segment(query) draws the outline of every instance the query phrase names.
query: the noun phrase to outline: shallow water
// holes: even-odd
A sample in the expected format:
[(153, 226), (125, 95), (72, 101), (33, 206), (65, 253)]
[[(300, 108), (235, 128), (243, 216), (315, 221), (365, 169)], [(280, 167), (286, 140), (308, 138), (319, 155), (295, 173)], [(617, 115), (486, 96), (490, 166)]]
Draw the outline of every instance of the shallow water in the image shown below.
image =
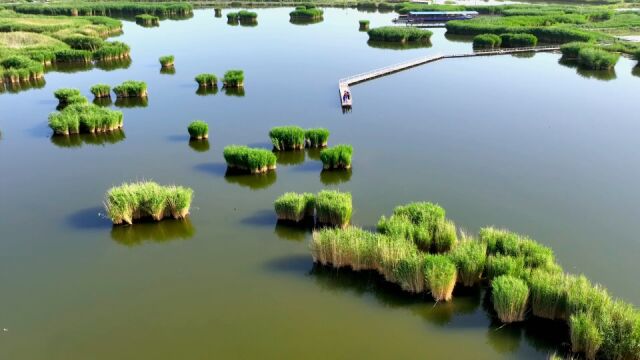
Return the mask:
[[(472, 51), (470, 41), (444, 35), (444, 29), (435, 29), (431, 47), (396, 50), (368, 46), (366, 33), (358, 32), (358, 19), (369, 18), (374, 26), (388, 24), (394, 14), (359, 13), (350, 9), (326, 9), (324, 22), (303, 27), (288, 22), (288, 9), (260, 9), (258, 27), (229, 26), (211, 10), (197, 10), (192, 20), (162, 21), (158, 28), (144, 28), (127, 21), (120, 40), (131, 45), (133, 62), (112, 71), (48, 72), (44, 87), (0, 95), (0, 165), (0, 307), (0, 359), (351, 358), (541, 358), (562, 347), (567, 332), (561, 325), (537, 322), (500, 328), (486, 309), (485, 292), (457, 292), (453, 303), (436, 305), (426, 297), (408, 297), (375, 276), (314, 268), (307, 249), (310, 232), (277, 224), (271, 202), (283, 192), (336, 188), (354, 193), (354, 224), (370, 228), (396, 205), (415, 200), (437, 201), (457, 224), (471, 233), (488, 224), (524, 233), (553, 248), (567, 271), (582, 272), (628, 301), (640, 304), (637, 257), (640, 247), (636, 233), (640, 195), (639, 184), (637, 94), (640, 87), (634, 61), (622, 58), (613, 74), (581, 72), (559, 63), (559, 54), (539, 53), (532, 57), (510, 56), (468, 58), (438, 62), (352, 87), (355, 108), (348, 114), (341, 113), (337, 91), (338, 78), (428, 54)], [(116, 84), (129, 79), (147, 81), (149, 88), (148, 104), (125, 104), (123, 134), (52, 140), (46, 117), (58, 105), (51, 92), (60, 87), (78, 87), (87, 95), (93, 83)], [(330, 144), (351, 143), (355, 150), (351, 173), (324, 174), (316, 151), (279, 156), (277, 172), (255, 177), (227, 174), (221, 150), (230, 143), (269, 147), (268, 129), (287, 124), (330, 129)], [(185, 185), (196, 190), (190, 222), (166, 222), (114, 229), (100, 214), (104, 193), (110, 186), (141, 178)], [(234, 67), (246, 71), (245, 94), (197, 94), (194, 76), (205, 71), (219, 74)], [(185, 127), (196, 118), (210, 123), (209, 143), (190, 143)], [(176, 74), (161, 74), (157, 58), (168, 53), (176, 55)]]

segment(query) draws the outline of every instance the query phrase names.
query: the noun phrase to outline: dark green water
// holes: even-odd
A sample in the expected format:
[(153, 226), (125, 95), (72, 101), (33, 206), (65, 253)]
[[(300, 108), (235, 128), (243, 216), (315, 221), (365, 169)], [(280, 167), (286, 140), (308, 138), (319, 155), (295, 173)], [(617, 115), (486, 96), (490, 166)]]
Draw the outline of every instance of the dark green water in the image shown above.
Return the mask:
[[(558, 63), (559, 54), (473, 58), (438, 62), (353, 87), (354, 111), (344, 115), (338, 106), (338, 78), (428, 54), (471, 51), (471, 43), (445, 37), (444, 30), (435, 30), (431, 48), (397, 50), (368, 46), (365, 33), (358, 32), (358, 19), (369, 18), (374, 26), (387, 24), (394, 15), (327, 9), (324, 22), (308, 26), (289, 24), (288, 9), (259, 10), (258, 27), (229, 26), (211, 10), (199, 10), (191, 20), (162, 22), (158, 28), (143, 28), (127, 21), (121, 39), (132, 46), (132, 62), (115, 69), (48, 73), (44, 87), (0, 95), (0, 329), (0, 359), (116, 359), (451, 358), (542, 358), (561, 347), (566, 335), (562, 325), (543, 323), (501, 327), (491, 319), (482, 292), (457, 294), (453, 303), (436, 305), (426, 297), (408, 297), (372, 275), (314, 269), (308, 250), (310, 233), (277, 225), (271, 202), (284, 191), (316, 191), (329, 186), (354, 193), (354, 224), (370, 228), (396, 205), (415, 200), (439, 202), (458, 225), (471, 232), (490, 224), (524, 233), (552, 247), (566, 270), (585, 274), (627, 300), (640, 305), (637, 225), (640, 175), (637, 103), (640, 80), (631, 74), (636, 62), (622, 58), (614, 76), (580, 72)], [(128, 79), (147, 81), (149, 88), (148, 104), (124, 104), (125, 125), (122, 134), (52, 140), (46, 117), (58, 105), (51, 92), (60, 87), (78, 87), (86, 94), (94, 83), (117, 84)], [(355, 148), (353, 171), (341, 175), (322, 173), (317, 153), (281, 155), (277, 172), (259, 177), (225, 175), (222, 147), (232, 143), (269, 147), (267, 132), (274, 125), (327, 126), (331, 144), (350, 143)], [(122, 182), (143, 179), (187, 185), (196, 191), (189, 223), (167, 222), (114, 229), (100, 214), (105, 189)], [(221, 75), (233, 67), (246, 70), (245, 94), (197, 94), (193, 76), (204, 71)], [(186, 125), (196, 118), (210, 123), (209, 144), (189, 143)], [(175, 54), (176, 74), (160, 74), (159, 55)]]

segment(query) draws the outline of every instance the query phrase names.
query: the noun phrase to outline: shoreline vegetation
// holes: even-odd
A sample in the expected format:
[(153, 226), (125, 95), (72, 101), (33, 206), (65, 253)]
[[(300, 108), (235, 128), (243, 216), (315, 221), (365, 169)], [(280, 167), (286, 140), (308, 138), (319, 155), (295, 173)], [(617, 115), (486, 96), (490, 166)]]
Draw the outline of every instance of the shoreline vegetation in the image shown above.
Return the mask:
[(106, 194), (104, 203), (107, 215), (115, 225), (124, 224), (130, 225), (139, 220), (150, 219), (157, 221), (171, 217), (175, 219), (183, 219), (188, 216), (193, 194), (193, 189), (177, 186), (162, 186), (154, 182), (148, 181), (143, 181), (134, 183), (126, 183), (109, 189)]
[[(570, 334), (572, 351), (589, 359), (609, 358), (640, 360), (640, 312), (631, 305), (613, 297), (602, 286), (591, 283), (585, 276), (566, 274), (556, 261), (552, 249), (522, 235), (505, 230), (491, 227), (482, 228), (475, 239), (457, 230), (455, 224), (446, 218), (445, 210), (436, 204), (425, 202), (418, 202), (396, 207), (390, 217), (383, 216), (378, 223), (376, 233), (353, 226), (338, 229), (326, 228), (316, 229), (313, 233), (310, 249), (314, 262), (337, 269), (349, 268), (353, 271), (376, 271), (387, 281), (396, 284), (404, 291), (417, 294), (429, 292), (436, 301), (450, 301), (455, 287), (487, 287), (491, 292), (491, 300), (497, 319), (506, 324), (540, 318), (566, 322)], [(294, 197), (287, 194), (286, 201), (292, 204), (282, 211), (282, 217), (299, 218), (305, 194)]]

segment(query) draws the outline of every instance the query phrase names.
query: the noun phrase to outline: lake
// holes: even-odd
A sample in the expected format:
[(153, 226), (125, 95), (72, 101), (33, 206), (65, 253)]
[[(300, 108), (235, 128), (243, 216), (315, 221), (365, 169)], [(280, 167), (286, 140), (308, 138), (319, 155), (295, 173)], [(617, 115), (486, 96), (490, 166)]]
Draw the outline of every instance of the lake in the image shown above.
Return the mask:
[[(125, 20), (124, 34), (116, 39), (131, 45), (132, 63), (119, 69), (48, 72), (45, 87), (0, 95), (0, 165), (0, 329), (0, 359), (172, 359), (243, 358), (280, 359), (424, 358), (541, 359), (567, 345), (567, 328), (539, 321), (502, 327), (490, 314), (484, 291), (455, 292), (453, 302), (436, 304), (427, 296), (408, 296), (376, 276), (314, 267), (308, 248), (311, 232), (277, 224), (272, 203), (286, 191), (316, 192), (327, 187), (352, 192), (354, 200), (353, 224), (372, 229), (381, 215), (389, 215), (395, 206), (412, 201), (438, 202), (457, 225), (471, 234), (490, 224), (526, 234), (552, 248), (566, 272), (583, 273), (627, 301), (640, 305), (638, 229), (640, 193), (637, 99), (640, 81), (635, 61), (622, 57), (614, 73), (584, 72), (559, 63), (559, 52), (443, 60), (352, 87), (353, 111), (341, 112), (337, 87), (339, 78), (430, 54), (471, 52), (471, 39), (447, 36), (444, 29), (434, 29), (431, 47), (396, 49), (367, 43), (367, 34), (358, 30), (358, 19), (370, 19), (372, 27), (389, 24), (394, 14), (367, 13), (349, 9), (325, 9), (324, 22), (305, 26), (289, 23), (288, 8), (260, 9), (257, 27), (227, 26), (226, 17), (214, 18), (213, 9), (196, 10), (193, 19), (162, 21), (159, 27), (147, 29)], [(114, 86), (128, 79), (148, 82), (149, 95), (147, 107), (124, 104), (124, 131), (110, 136), (52, 138), (46, 120), (57, 104), (52, 91), (62, 87), (76, 87), (89, 97), (89, 86), (102, 82)], [(317, 151), (280, 155), (277, 172), (255, 177), (227, 174), (221, 149), (230, 143), (270, 148), (268, 130), (279, 125), (329, 128), (329, 144), (349, 143), (354, 147), (353, 170), (347, 173), (322, 173)], [(113, 185), (143, 179), (192, 187), (196, 192), (189, 220), (115, 227), (101, 214), (105, 191)], [(245, 70), (245, 93), (196, 94), (195, 74), (210, 72), (218, 75), (235, 68)], [(210, 123), (209, 144), (190, 144), (186, 127), (195, 118)], [(175, 54), (176, 74), (160, 74), (159, 55)]]

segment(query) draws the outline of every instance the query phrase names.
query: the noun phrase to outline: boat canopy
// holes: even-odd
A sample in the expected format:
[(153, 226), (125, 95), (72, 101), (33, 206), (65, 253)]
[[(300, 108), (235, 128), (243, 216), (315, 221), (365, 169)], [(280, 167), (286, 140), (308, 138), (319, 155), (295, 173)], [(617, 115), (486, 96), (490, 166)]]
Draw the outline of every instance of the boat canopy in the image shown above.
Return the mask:
[(427, 11), (412, 11), (408, 13), (411, 15), (463, 15), (477, 15), (480, 14), (476, 11), (431, 11), (433, 12)]

